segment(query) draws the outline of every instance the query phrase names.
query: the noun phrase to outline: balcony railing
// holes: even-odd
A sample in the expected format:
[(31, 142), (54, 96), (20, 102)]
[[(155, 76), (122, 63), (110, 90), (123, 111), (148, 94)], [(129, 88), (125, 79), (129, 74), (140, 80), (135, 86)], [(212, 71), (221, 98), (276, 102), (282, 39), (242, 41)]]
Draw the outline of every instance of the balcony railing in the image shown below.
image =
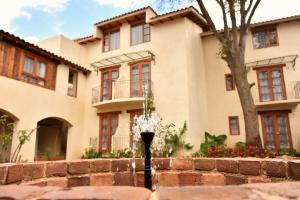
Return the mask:
[(139, 80), (137, 81), (120, 81), (104, 82), (102, 86), (101, 85), (93, 88), (92, 91), (92, 104), (100, 103), (103, 102), (111, 100), (124, 99), (140, 97), (143, 97), (146, 88), (149, 92), (151, 89), (152, 82), (149, 80)]
[(282, 96), (282, 98), (281, 99), (279, 95), (276, 100), (262, 101), (260, 101), (259, 94), (258, 90), (257, 93), (253, 93), (254, 96), (253, 96), (257, 103), (263, 103), (274, 102), (272, 103), (281, 102), (287, 100), (291, 101), (292, 100), (300, 100), (300, 81), (286, 81), (285, 84), (285, 89), (286, 97)]

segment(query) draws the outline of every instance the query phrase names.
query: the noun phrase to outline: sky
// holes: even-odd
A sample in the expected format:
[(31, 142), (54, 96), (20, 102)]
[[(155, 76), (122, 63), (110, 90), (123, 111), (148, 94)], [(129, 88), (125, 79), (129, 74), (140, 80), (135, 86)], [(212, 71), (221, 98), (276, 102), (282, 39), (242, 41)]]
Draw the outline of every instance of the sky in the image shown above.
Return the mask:
[[(196, 1), (189, 0), (173, 7), (168, 6), (162, 7), (158, 6), (157, 0), (0, 0), (1, 4), (0, 11), (0, 29), (4, 30), (19, 36), (28, 41), (35, 42), (55, 35), (62, 34), (71, 39), (86, 36), (91, 34), (93, 30), (93, 24), (100, 21), (129, 11), (150, 5), (159, 13), (167, 12), (174, 9), (192, 5), (198, 8)], [(253, 22), (257, 22), (295, 15), (300, 15), (300, 0), (262, 0), (253, 18)], [(222, 28), (222, 17), (218, 6), (214, 0), (204, 0), (218, 28)]]

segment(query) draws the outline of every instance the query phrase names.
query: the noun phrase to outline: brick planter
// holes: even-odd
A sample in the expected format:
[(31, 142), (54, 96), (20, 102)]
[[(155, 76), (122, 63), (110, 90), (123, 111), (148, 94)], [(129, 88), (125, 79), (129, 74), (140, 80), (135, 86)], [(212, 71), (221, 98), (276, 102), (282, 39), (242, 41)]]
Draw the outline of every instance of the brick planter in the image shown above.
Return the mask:
[[(152, 182), (161, 186), (183, 186), (206, 185), (236, 185), (248, 183), (262, 183), (275, 182), (287, 180), (300, 180), (300, 161), (296, 160), (286, 161), (278, 159), (228, 158), (219, 158), (215, 159), (211, 158), (156, 158), (152, 160), (152, 165), (157, 170)], [(143, 168), (144, 166), (143, 159), (135, 159), (135, 174), (133, 174), (133, 159), (93, 159), (91, 160), (59, 161), (47, 162), (40, 162), (21, 164), (5, 163), (7, 164), (0, 164), (0, 185), (17, 184), (28, 185), (51, 186), (86, 186), (90, 185), (95, 186), (143, 186)]]

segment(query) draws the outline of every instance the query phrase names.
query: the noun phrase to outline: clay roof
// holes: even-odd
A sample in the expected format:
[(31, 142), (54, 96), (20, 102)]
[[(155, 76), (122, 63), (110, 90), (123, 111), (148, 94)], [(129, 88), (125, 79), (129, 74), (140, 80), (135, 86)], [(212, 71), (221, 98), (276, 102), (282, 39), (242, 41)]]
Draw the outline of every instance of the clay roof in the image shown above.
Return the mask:
[(195, 7), (191, 6), (189, 7), (188, 7), (177, 10), (159, 15), (155, 16), (156, 17), (151, 18), (150, 24), (155, 24), (162, 23), (166, 21), (174, 20), (176, 18), (182, 17), (186, 17), (203, 28), (204, 30), (208, 30), (208, 27), (206, 21), (202, 15)]
[(81, 71), (84, 73), (88, 73), (91, 71), (84, 67), (74, 63), (73, 62), (66, 59), (53, 53), (41, 48), (34, 44), (30, 43), (19, 37), (12, 34), (1, 29), (0, 30), (0, 41), (2, 40), (10, 43), (20, 47), (27, 50), (35, 53), (54, 61), (55, 62), (64, 64)]
[[(197, 24), (203, 27), (205, 29), (203, 30), (208, 30), (208, 27), (205, 20), (200, 12), (192, 6), (180, 9), (170, 12), (165, 13), (160, 15), (157, 14), (152, 7), (148, 6), (146, 7), (140, 8), (120, 15), (110, 18), (104, 20), (96, 23), (94, 25), (105, 29), (116, 24), (120, 24), (127, 21), (130, 21), (130, 17), (135, 18), (143, 17), (145, 16), (145, 12), (147, 9), (151, 9), (156, 15), (155, 17), (151, 18), (150, 23), (151, 24), (156, 24), (175, 19), (175, 18), (182, 17), (187, 17)], [(90, 36), (87, 36), (75, 39), (73, 40), (75, 41), (82, 44), (93, 41), (96, 38), (92, 35), (88, 35)]]
[(100, 27), (98, 26), (102, 26), (104, 25), (115, 21), (120, 20), (129, 16), (133, 14), (144, 13), (147, 9), (151, 9), (156, 15), (156, 12), (151, 8), (153, 7), (148, 6), (146, 7), (141, 8), (128, 12), (127, 12), (123, 14), (110, 18), (103, 20), (94, 24), (94, 25)]
[(79, 38), (74, 39), (73, 41), (78, 43), (80, 44), (84, 44), (95, 41), (100, 40), (102, 39), (98, 37), (93, 36), (95, 35), (90, 35), (88, 36), (87, 36)]
[[(255, 28), (257, 27), (269, 25), (281, 23), (292, 21), (300, 20), (300, 15), (292, 15), (294, 16), (290, 16), (276, 19), (263, 21), (261, 22), (252, 23), (250, 26), (250, 28)], [(213, 32), (211, 31), (207, 31), (209, 32), (204, 32), (200, 35), (202, 36), (206, 36), (213, 35)], [(222, 29), (221, 30), (217, 30), (221, 32), (225, 30)]]

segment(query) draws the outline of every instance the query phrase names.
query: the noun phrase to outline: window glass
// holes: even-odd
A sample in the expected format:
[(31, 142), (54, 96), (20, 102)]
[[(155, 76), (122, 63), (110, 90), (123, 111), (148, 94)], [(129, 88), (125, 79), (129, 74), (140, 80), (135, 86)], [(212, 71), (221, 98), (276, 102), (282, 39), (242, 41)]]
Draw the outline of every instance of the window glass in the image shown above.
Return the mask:
[(229, 118), (230, 128), (230, 134), (233, 135), (239, 135), (239, 125), (238, 118), (236, 117), (231, 117)]
[(118, 124), (118, 116), (117, 115), (113, 115), (111, 116), (111, 120), (110, 127), (111, 125), (110, 130), (111, 128), (110, 132), (111, 130), (111, 136), (113, 136), (116, 132)]
[(34, 68), (34, 60), (28, 57), (25, 57), (25, 63), (24, 61), (23, 71), (27, 73), (33, 74)]
[(276, 46), (278, 43), (277, 32), (276, 28), (268, 28), (270, 29), (266, 29), (258, 31), (253, 32), (253, 46), (255, 49), (259, 48), (263, 48), (267, 47)]
[(273, 87), (274, 99), (277, 100), (284, 100), (283, 87), (281, 74), (281, 70), (273, 70), (272, 73), (272, 81)]
[(148, 24), (144, 24), (144, 42), (146, 42), (150, 41), (150, 25)]
[(38, 62), (37, 69), (37, 76), (42, 77), (40, 78), (45, 78), (46, 74), (46, 64), (42, 62)]
[(143, 28), (141, 24), (137, 25), (131, 27), (132, 32), (131, 30), (132, 38), (132, 45), (135, 45), (143, 42), (143, 31), (142, 27)]
[(78, 73), (76, 71), (70, 70), (69, 69), (68, 85), (68, 95), (71, 96), (76, 97), (77, 89), (77, 77)]
[(140, 87), (139, 76), (139, 68), (138, 66), (134, 66), (133, 68), (132, 66), (132, 96), (135, 97), (139, 96)]
[(110, 50), (112, 50), (119, 49), (120, 45), (120, 33), (121, 32), (118, 31), (110, 33)]
[(226, 90), (230, 91), (228, 90), (234, 90), (234, 83), (232, 75), (229, 74), (225, 76), (226, 78)]
[(275, 141), (274, 134), (273, 123), (273, 119), (271, 115), (264, 115), (263, 117), (265, 132), (266, 132), (266, 136), (267, 148), (275, 148)]
[(259, 74), (260, 90), (261, 99), (264, 103), (264, 101), (269, 101), (271, 100), (270, 89), (268, 77), (268, 72), (260, 72)]
[(107, 128), (107, 117), (103, 117), (102, 120), (101, 128), (102, 128), (101, 132), (102, 133), (101, 135), (102, 137), (101, 140), (102, 138), (101, 145), (102, 143), (101, 148), (103, 150), (107, 150), (107, 133), (108, 135)]
[(280, 143), (280, 148), (289, 148), (288, 130), (287, 125), (287, 120), (285, 115), (277, 115), (276, 117), (277, 121), (277, 125), (279, 137)]

